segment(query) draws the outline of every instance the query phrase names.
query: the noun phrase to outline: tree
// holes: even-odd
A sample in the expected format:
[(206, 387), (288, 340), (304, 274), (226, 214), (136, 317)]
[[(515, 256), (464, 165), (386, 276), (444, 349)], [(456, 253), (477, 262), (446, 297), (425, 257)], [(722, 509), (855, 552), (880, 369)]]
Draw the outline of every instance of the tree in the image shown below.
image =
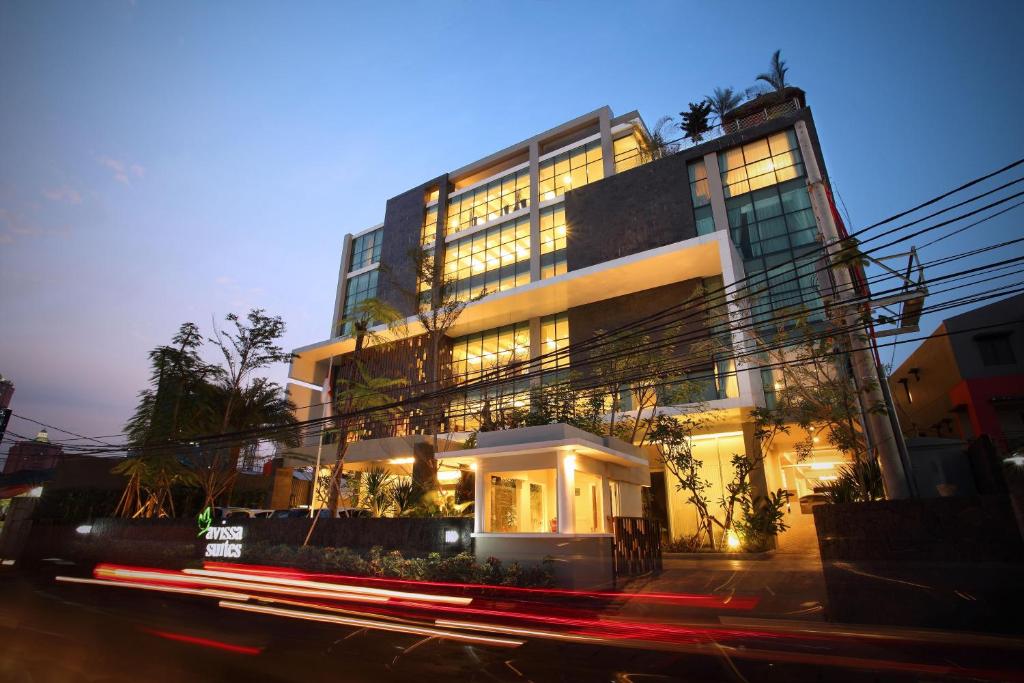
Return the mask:
[[(441, 346), (448, 332), (452, 328), (467, 306), (481, 299), (489, 293), (486, 289), (473, 296), (459, 297), (457, 280), (444, 272), (433, 251), (417, 247), (408, 253), (415, 267), (417, 287), (415, 292), (405, 292), (415, 304), (417, 320), (427, 336), (428, 344), (427, 373), (427, 393), (436, 393), (441, 387)], [(437, 488), (436, 474), (437, 470), (436, 454), (438, 447), (438, 434), (446, 412), (442, 399), (431, 399), (426, 402), (426, 412), (430, 422), (426, 425), (432, 438), (432, 444), (417, 444), (414, 449), (413, 480), (420, 496), (430, 496)], [(427, 302), (420, 298), (419, 283), (434, 283)]]
[(672, 155), (678, 151), (680, 145), (669, 140), (668, 130), (675, 125), (671, 116), (662, 116), (655, 123), (650, 132), (650, 136), (640, 148), (640, 156), (645, 163)]
[(781, 92), (790, 85), (786, 80), (786, 75), (789, 70), (785, 61), (781, 57), (781, 50), (776, 50), (773, 54), (770, 65), (769, 71), (757, 75), (756, 80), (761, 81), (767, 84), (776, 91)]
[(226, 316), (225, 320), (235, 326), (233, 331), (223, 332), (214, 325), (214, 337), (210, 340), (222, 353), (226, 367), (219, 368), (218, 377), (227, 394), (221, 426), (221, 434), (227, 431), (235, 404), (247, 381), (254, 372), (279, 362), (289, 362), (293, 356), (276, 343), (285, 334), (285, 324), (280, 316), (268, 317), (263, 309), (256, 308), (247, 313), (247, 322), (242, 322), (238, 315), (233, 313)]
[(711, 104), (706, 101), (696, 103), (690, 102), (688, 111), (680, 112), (681, 120), (680, 127), (684, 133), (685, 137), (690, 139), (694, 142), (702, 142), (704, 134), (710, 131), (709, 116), (711, 112)]
[(366, 404), (376, 402), (385, 385), (392, 387), (398, 384), (387, 385), (388, 380), (378, 381), (370, 376), (362, 362), (362, 354), (367, 342), (384, 343), (388, 341), (387, 337), (374, 329), (377, 325), (383, 325), (387, 331), (395, 331), (405, 322), (398, 311), (382, 300), (372, 297), (358, 302), (342, 321), (342, 326), (351, 326), (354, 343), (354, 350), (345, 357), (345, 365), (331, 370), (336, 374), (330, 379), (334, 388), (344, 385), (335, 397), (333, 409), (335, 414), (334, 423), (336, 441), (335, 460), (332, 470), (332, 485), (328, 503), (333, 514), (338, 508), (344, 460), (349, 441), (350, 423), (350, 412), (373, 406)]
[(744, 100), (744, 95), (736, 91), (731, 87), (720, 88), (716, 87), (711, 95), (706, 97), (705, 101), (710, 107), (710, 112), (714, 114), (721, 124), (726, 114), (740, 105)]
[(142, 447), (150, 444), (187, 436), (195, 414), (195, 391), (214, 370), (199, 358), (198, 353), (204, 339), (195, 323), (187, 322), (181, 325), (171, 344), (158, 346), (149, 352), (151, 366), (150, 387), (140, 392), (137, 408), (125, 427), (129, 442), (136, 447)]

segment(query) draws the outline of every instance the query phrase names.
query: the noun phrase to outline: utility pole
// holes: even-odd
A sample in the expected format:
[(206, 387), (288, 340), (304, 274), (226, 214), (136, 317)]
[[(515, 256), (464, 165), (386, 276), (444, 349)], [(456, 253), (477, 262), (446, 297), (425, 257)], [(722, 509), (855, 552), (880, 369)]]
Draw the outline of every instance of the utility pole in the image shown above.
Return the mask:
[[(832, 269), (836, 289), (840, 294), (836, 297), (842, 327), (860, 332), (850, 332), (850, 361), (862, 406), (869, 448), (876, 456), (881, 470), (886, 496), (890, 500), (910, 497), (908, 474), (901, 452), (902, 435), (896, 432), (888, 415), (878, 409), (887, 405), (881, 384), (886, 381), (874, 359), (873, 343), (863, 323), (858, 320), (858, 311), (841, 306), (843, 297), (855, 298), (857, 294), (849, 268)], [(805, 123), (798, 120), (795, 128), (806, 172), (809, 195), (816, 221), (824, 238), (830, 265), (842, 249), (841, 237), (832, 214), (831, 203), (816, 158)], [(864, 340), (869, 342), (865, 349)]]

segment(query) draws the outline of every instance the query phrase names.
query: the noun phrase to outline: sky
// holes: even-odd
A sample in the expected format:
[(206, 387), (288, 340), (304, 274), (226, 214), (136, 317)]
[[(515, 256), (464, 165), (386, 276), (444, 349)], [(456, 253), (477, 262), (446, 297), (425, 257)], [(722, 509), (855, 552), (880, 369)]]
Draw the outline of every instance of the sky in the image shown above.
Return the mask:
[[(328, 338), (343, 236), (380, 222), (388, 197), (607, 103), (617, 114), (637, 109), (648, 123), (680, 111), (718, 86), (748, 87), (780, 48), (792, 82), (807, 90), (831, 179), (855, 229), (1024, 156), (1023, 2), (696, 3), (692, 2), (292, 2), (0, 1), (0, 373), (15, 381), (14, 412), (84, 435), (120, 433), (148, 379), (147, 351), (168, 341), (183, 321), (195, 321), (209, 333), (213, 320), (258, 306), (286, 319), (288, 349)], [(929, 259), (1022, 233), (1020, 212), (1011, 212), (958, 239), (945, 240), (927, 251)], [(37, 428), (15, 419), (8, 430), (32, 436)], [(282, 364), (267, 374), (283, 384), (288, 370)], [(921, 331), (930, 333), (939, 320), (926, 318)], [(896, 351), (897, 363), (913, 346)]]

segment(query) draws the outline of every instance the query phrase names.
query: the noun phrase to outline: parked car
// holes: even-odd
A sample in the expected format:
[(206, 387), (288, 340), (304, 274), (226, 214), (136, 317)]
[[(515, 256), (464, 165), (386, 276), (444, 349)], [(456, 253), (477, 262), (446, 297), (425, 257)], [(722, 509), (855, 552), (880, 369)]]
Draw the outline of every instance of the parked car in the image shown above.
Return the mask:
[(338, 518), (368, 518), (372, 516), (369, 510), (361, 508), (342, 508), (338, 510)]

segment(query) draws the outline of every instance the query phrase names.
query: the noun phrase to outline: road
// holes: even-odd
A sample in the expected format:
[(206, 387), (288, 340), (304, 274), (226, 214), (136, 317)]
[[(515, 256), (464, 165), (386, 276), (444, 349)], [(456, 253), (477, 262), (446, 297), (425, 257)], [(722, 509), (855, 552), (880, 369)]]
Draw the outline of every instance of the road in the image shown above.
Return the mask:
[[(207, 580), (225, 584), (189, 584), (204, 577), (159, 575), (141, 590), (143, 579), (117, 577), (115, 569), (98, 575), (140, 584), (124, 585), (56, 582), (55, 575), (90, 580), (88, 572), (62, 566), (45, 573), (0, 575), (0, 680), (21, 682), (220, 681), (499, 681), (823, 681), (1024, 680), (1018, 670), (1024, 644), (1010, 639), (975, 636), (843, 629), (807, 622), (774, 622), (744, 618), (743, 595), (733, 596), (728, 607), (690, 595), (655, 622), (639, 622), (618, 612), (605, 596), (486, 592), (467, 599), (473, 590), (452, 591), (431, 587), (415, 598), (391, 597), (385, 602), (360, 604), (344, 600), (311, 600), (308, 587), (246, 589), (248, 601), (237, 597), (238, 579), (219, 579), (217, 566)], [(452, 596), (452, 602), (429, 602), (439, 596)]]

